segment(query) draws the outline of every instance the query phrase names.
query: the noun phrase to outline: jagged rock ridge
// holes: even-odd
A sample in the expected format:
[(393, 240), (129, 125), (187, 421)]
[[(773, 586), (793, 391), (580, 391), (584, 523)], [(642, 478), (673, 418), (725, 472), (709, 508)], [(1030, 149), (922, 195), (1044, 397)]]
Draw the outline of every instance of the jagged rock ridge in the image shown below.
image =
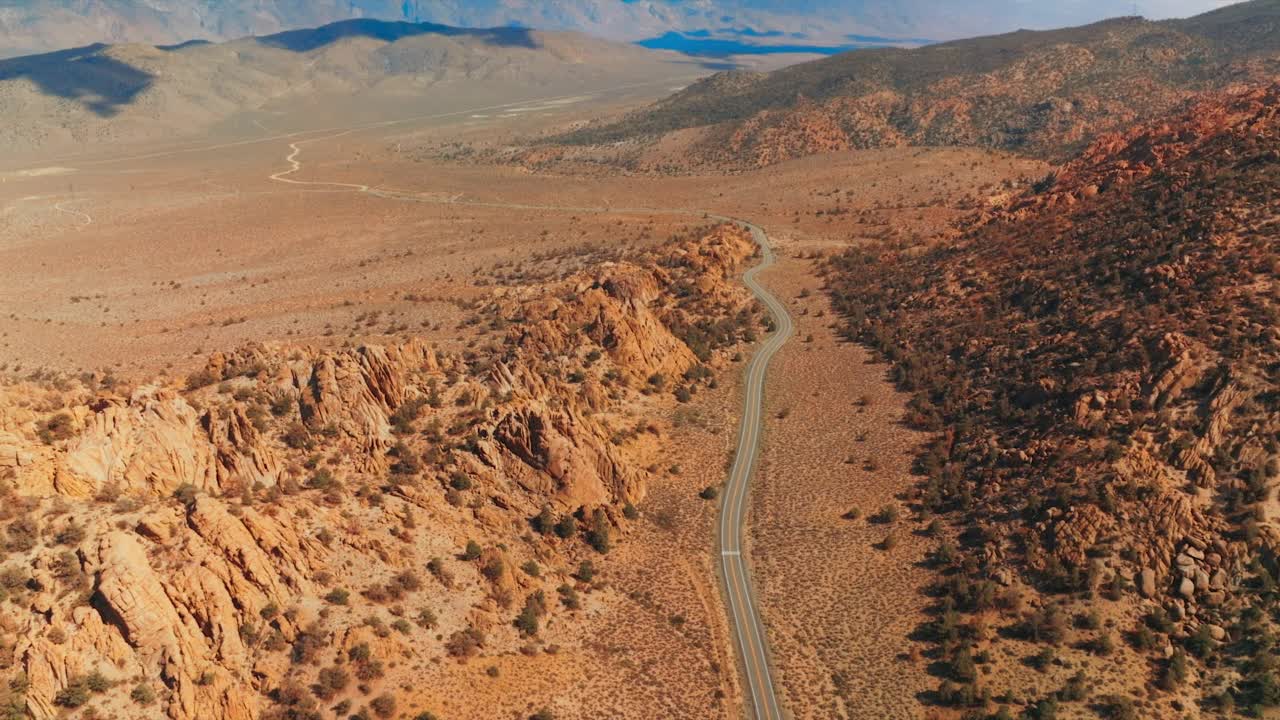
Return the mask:
[[(443, 353), (414, 338), (396, 345), (337, 349), (259, 345), (215, 355), (181, 387), (150, 384), (127, 392), (86, 381), (49, 386), (20, 381), (0, 388), (0, 479), (6, 487), (0, 668), (11, 682), (5, 700), (14, 715), (46, 720), (71, 707), (122, 704), (132, 712), (184, 720), (304, 717), (321, 703), (395, 693), (389, 668), (365, 654), (370, 644), (385, 657), (437, 651), (463, 658), (535, 641), (539, 616), (573, 610), (547, 607), (541, 586), (562, 577), (583, 540), (602, 553), (625, 522), (623, 509), (644, 498), (646, 456), (660, 446), (665, 430), (656, 418), (636, 426), (623, 408), (639, 401), (657, 411), (677, 387), (695, 391), (726, 361), (723, 350), (753, 333), (761, 318), (734, 277), (755, 248), (747, 232), (724, 226), (558, 283), (520, 288), (496, 296), (480, 313), (494, 328), (507, 328), (502, 343), (464, 354)], [(362, 621), (351, 604), (376, 608), (394, 602), (391, 621)], [(409, 602), (436, 608), (410, 623), (397, 613)], [(538, 577), (511, 570), (534, 557), (547, 568)], [(358, 674), (363, 693), (338, 682), (341, 672)], [(335, 647), (346, 664), (323, 669)], [(715, 326), (723, 331), (712, 339), (691, 329)], [(531, 615), (513, 625), (520, 601)]]

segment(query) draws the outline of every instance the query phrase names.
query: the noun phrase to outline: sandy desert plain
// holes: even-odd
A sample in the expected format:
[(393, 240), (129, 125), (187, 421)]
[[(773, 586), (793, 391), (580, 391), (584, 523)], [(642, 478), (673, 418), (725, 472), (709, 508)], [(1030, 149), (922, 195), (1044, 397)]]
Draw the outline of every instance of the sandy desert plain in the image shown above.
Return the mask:
[[(210, 354), (252, 343), (329, 348), (421, 337), (442, 349), (463, 352), (488, 342), (490, 330), (469, 320), (482, 301), (637, 253), (681, 232), (707, 225), (704, 212), (746, 219), (766, 229), (781, 258), (763, 279), (797, 319), (797, 334), (776, 360), (769, 380), (763, 461), (752, 499), (750, 551), (783, 702), (793, 718), (924, 716), (916, 696), (935, 684), (908, 636), (924, 620), (925, 546), (902, 498), (911, 485), (910, 459), (921, 438), (900, 423), (905, 403), (867, 352), (838, 338), (816, 266), (822, 257), (871, 237), (927, 237), (987, 198), (1045, 172), (1038, 163), (980, 150), (913, 148), (837, 153), (739, 174), (656, 175), (563, 171), (437, 160), (418, 149), (448, 141), (502, 143), (660, 97), (682, 83), (674, 81), (620, 90), (577, 93), (520, 103), (482, 102), (443, 117), (273, 136), (113, 150), (35, 164), (21, 158), (2, 161), (0, 190), (0, 369), (8, 378), (110, 377), (127, 386), (154, 380), (178, 387)], [(603, 561), (581, 621), (549, 623), (543, 635), (548, 651), (525, 657), (513, 647), (458, 663), (436, 645), (409, 648), (388, 664), (386, 685), (399, 687), (404, 717), (428, 707), (442, 718), (522, 718), (545, 706), (559, 718), (736, 718), (744, 701), (713, 560), (717, 504), (698, 495), (723, 481), (738, 424), (743, 346), (712, 388), (683, 403), (653, 401), (624, 411), (668, 428), (647, 452), (654, 475), (639, 513)], [(866, 518), (895, 505), (903, 520), (877, 525)]]

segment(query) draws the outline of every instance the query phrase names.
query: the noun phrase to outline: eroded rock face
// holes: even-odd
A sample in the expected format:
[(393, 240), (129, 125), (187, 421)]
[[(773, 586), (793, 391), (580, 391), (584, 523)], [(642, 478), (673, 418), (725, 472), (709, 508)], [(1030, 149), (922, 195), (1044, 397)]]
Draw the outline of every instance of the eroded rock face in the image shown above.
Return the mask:
[[(514, 604), (539, 591), (554, 598), (555, 586), (515, 569), (528, 560), (554, 566), (560, 550), (587, 538), (588, 526), (539, 539), (536, 555), (526, 548), (531, 517), (540, 513), (622, 523), (621, 505), (643, 498), (646, 475), (636, 457), (661, 441), (662, 430), (623, 425), (622, 402), (666, 403), (677, 382), (696, 388), (706, 373), (685, 374), (738, 342), (754, 318), (733, 278), (753, 249), (749, 235), (737, 228), (718, 228), (633, 263), (618, 263), (493, 303), (484, 312), (528, 318), (493, 357), (444, 355), (420, 341), (337, 350), (259, 345), (214, 355), (182, 388), (148, 385), (128, 393), (79, 387), (60, 394), (27, 385), (0, 386), (0, 479), (10, 492), (1, 511), (10, 524), (0, 534), (13, 551), (1, 574), (13, 605), (0, 614), (0, 653), (30, 681), (22, 701), (34, 719), (60, 717), (68, 689), (85, 688), (85, 678), (99, 672), (111, 686), (90, 691), (126, 705), (150, 701), (139, 712), (173, 720), (257, 720), (293, 686), (306, 688), (336, 648), (364, 644), (395, 654), (457, 636), (461, 657), (481, 646), (512, 654), (527, 641), (513, 629)], [(381, 603), (403, 606), (428, 594), (442, 618), (401, 626), (394, 638), (365, 620)], [(694, 352), (689, 328), (704, 320), (727, 330)], [(483, 553), (458, 558), (470, 540), (484, 540)], [(438, 558), (429, 588), (418, 573)]]
[(629, 464), (598, 427), (582, 418), (567, 414), (554, 414), (538, 401), (531, 401), (504, 414), (494, 427), (493, 438), (505, 449), (533, 469), (545, 474), (552, 481), (551, 494), (559, 503), (568, 508), (594, 507), (641, 501), (643, 494), (642, 473)]
[(126, 491), (168, 496), (181, 485), (189, 484), (202, 489), (215, 489), (217, 478), (214, 455), (197, 413), (183, 398), (171, 391), (158, 388), (142, 388), (125, 403), (106, 401), (91, 409), (91, 414), (85, 419), (85, 431), (68, 446), (65, 464), (69, 472), (88, 481), (82, 489), (95, 491), (108, 484), (114, 484)]

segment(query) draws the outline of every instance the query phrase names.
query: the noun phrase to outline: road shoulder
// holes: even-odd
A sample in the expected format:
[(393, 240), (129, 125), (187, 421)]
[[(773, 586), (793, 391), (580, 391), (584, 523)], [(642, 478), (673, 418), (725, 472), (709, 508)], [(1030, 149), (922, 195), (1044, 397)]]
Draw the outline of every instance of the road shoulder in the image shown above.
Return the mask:
[[(838, 339), (831, 326), (835, 322), (812, 261), (797, 259), (795, 247), (782, 247), (777, 266), (762, 273), (762, 281), (786, 304), (796, 322), (796, 337), (777, 356), (766, 387), (766, 430), (760, 470), (753, 491), (749, 535), (754, 580), (769, 633), (779, 692), (793, 718), (875, 717), (880, 718), (916, 718), (921, 710), (916, 695), (934, 687), (922, 662), (910, 658), (910, 635), (924, 616), (927, 600), (921, 591), (931, 577), (920, 565), (929, 546), (902, 500), (914, 485), (910, 470), (914, 449), (926, 437), (901, 425), (906, 399), (887, 382), (885, 365), (871, 364), (867, 350)], [(896, 507), (899, 519), (890, 523), (870, 520), (882, 507)], [(857, 520), (842, 517), (856, 507)]]

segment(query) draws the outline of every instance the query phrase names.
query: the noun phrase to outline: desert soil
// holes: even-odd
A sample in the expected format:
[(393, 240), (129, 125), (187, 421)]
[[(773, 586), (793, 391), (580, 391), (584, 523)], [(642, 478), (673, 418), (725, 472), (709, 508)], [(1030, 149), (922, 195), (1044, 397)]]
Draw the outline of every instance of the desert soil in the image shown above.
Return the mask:
[[(918, 534), (903, 498), (915, 482), (910, 471), (913, 453), (925, 437), (902, 426), (906, 399), (886, 381), (886, 366), (873, 362), (865, 349), (838, 338), (832, 329), (834, 319), (809, 262), (793, 253), (765, 278), (788, 303), (797, 323), (797, 339), (779, 357), (768, 384), (769, 429), (752, 512), (752, 548), (758, 586), (787, 705), (796, 718), (870, 717), (915, 718), (922, 712), (915, 695), (931, 688), (921, 666), (908, 660), (909, 636), (925, 613), (928, 600), (922, 592), (931, 576), (921, 565), (930, 543)], [(900, 518), (893, 522), (871, 521), (885, 507), (896, 508)], [(889, 535), (897, 541), (890, 550), (881, 545)], [(856, 508), (858, 519), (845, 516)]]
[[(135, 379), (188, 373), (206, 353), (262, 340), (330, 347), (420, 334), (452, 350), (477, 342), (471, 302), (525, 283), (560, 276), (702, 224), (700, 216), (646, 212), (644, 208), (703, 210), (752, 219), (780, 243), (784, 262), (765, 279), (793, 308), (800, 328), (770, 377), (765, 455), (752, 518), (753, 557), (784, 697), (795, 717), (912, 717), (916, 693), (933, 684), (921, 664), (905, 661), (909, 633), (923, 618), (925, 573), (916, 565), (926, 551), (899, 496), (910, 486), (909, 455), (921, 437), (901, 428), (902, 400), (862, 349), (836, 340), (809, 254), (895, 233), (935, 233), (966, 208), (1000, 192), (1003, 181), (1042, 175), (1039, 164), (976, 151), (919, 149), (844, 153), (730, 177), (592, 177), (412, 159), (403, 146), (460, 133), (514, 134), (536, 119), (471, 119), (462, 127), (404, 128), (348, 135), (305, 145), (297, 178), (369, 185), (419, 197), (411, 202), (330, 188), (289, 186), (268, 178), (287, 168), (288, 141), (8, 174), (0, 191), (0, 263), (9, 269), (0, 294), (0, 371), (14, 375), (105, 372)], [(676, 409), (673, 433), (652, 456), (659, 475), (627, 536), (600, 566), (599, 590), (588, 597), (581, 626), (546, 629), (563, 652), (456, 663), (442, 656), (389, 669), (406, 689), (407, 709), (429, 708), (449, 718), (520, 718), (545, 705), (562, 718), (734, 718), (742, 703), (712, 558), (716, 503), (697, 497), (702, 488), (722, 483), (740, 412), (739, 363), (721, 376), (719, 387)], [(494, 207), (470, 202), (620, 209), (604, 213)], [(904, 518), (891, 525), (870, 524), (866, 517), (895, 502)], [(876, 548), (891, 531), (899, 542), (891, 551)], [(857, 506), (861, 520), (840, 518)]]

